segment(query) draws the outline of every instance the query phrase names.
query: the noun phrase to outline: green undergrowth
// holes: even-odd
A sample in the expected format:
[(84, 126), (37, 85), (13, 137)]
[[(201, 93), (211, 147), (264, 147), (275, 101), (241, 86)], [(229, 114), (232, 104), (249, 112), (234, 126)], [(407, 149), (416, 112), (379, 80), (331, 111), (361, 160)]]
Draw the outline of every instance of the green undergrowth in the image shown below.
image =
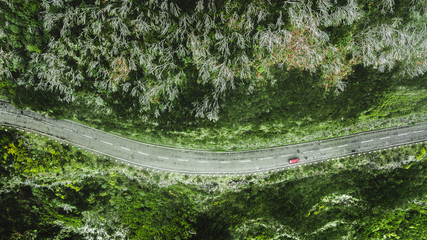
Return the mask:
[[(77, 105), (71, 108), (69, 112), (64, 112), (62, 116), (105, 131), (144, 142), (176, 147), (222, 151), (230, 151), (256, 149), (342, 136), (360, 132), (390, 127), (403, 126), (427, 120), (427, 83), (422, 77), (404, 83), (394, 84), (385, 77), (377, 76), (365, 69), (361, 69), (349, 82), (345, 91), (338, 94), (315, 88), (307, 88), (314, 77), (306, 73), (294, 73), (290, 75), (279, 71), (275, 78), (283, 77), (287, 79), (271, 86), (264, 86), (250, 94), (244, 91), (228, 97), (229, 103), (223, 112), (218, 122), (175, 122), (171, 119), (161, 119), (157, 122), (149, 122), (142, 120), (130, 120), (125, 117), (119, 118), (112, 117), (102, 112), (98, 113), (88, 110), (92, 108), (85, 105)], [(78, 102), (91, 102), (83, 98)], [(377, 82), (375, 77), (380, 78)]]
[(112, 133), (150, 143), (180, 147), (221, 151), (254, 149), (340, 136), (362, 131), (409, 124), (427, 120), (426, 70), (424, 37), (426, 28), (424, 18), (425, 4), (421, 1), (378, 1), (368, 0), (352, 1), (236, 1), (232, 0), (216, 1), (104, 1), (18, 1), (0, 0), (0, 85), (0, 94), (6, 96), (17, 108), (27, 108), (63, 119), (72, 119)]
[(1, 93), (0, 95), (0, 100), (6, 100), (7, 101), (8, 100), (7, 96), (2, 95)]
[(39, 136), (10, 129), (0, 128), (0, 235), (6, 239), (275, 239), (424, 239), (427, 235), (427, 223), (426, 144), (419, 144), (386, 151), (328, 161), (274, 172), (239, 176), (208, 176), (175, 174), (142, 170), (119, 164), (92, 153)]

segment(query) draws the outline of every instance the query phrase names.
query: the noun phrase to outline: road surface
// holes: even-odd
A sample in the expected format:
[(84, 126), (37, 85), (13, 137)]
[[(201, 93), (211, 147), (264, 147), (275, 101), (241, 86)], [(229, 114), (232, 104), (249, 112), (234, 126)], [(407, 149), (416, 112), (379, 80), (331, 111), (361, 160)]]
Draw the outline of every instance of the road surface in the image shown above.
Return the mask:
[[(32, 131), (49, 136), (65, 144), (69, 144), (89, 150), (121, 163), (145, 169), (193, 174), (214, 175), (223, 175), (246, 174), (272, 171), (334, 159), (386, 149), (396, 148), (402, 145), (424, 142), (427, 140), (427, 122), (420, 123), (402, 127), (390, 128), (366, 132), (342, 137), (265, 149), (231, 152), (217, 152), (176, 148), (147, 144), (100, 131), (82, 124), (67, 120), (59, 120), (47, 117), (31, 111), (22, 111), (17, 109), (5, 102), (0, 102), (0, 125), (19, 128), (25, 131)], [(288, 160), (294, 157), (300, 157), (300, 163), (294, 164), (289, 164)]]

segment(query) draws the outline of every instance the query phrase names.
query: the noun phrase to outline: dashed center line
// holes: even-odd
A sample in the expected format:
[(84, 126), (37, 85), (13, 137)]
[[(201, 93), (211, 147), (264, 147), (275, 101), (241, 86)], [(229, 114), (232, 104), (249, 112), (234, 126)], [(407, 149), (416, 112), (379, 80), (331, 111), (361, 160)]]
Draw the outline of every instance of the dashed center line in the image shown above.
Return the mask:
[(253, 160), (239, 160), (238, 162), (244, 163), (247, 162), (251, 162)]
[(412, 133), (419, 133), (424, 131), (425, 130), (421, 130), (417, 131), (413, 131)]
[(109, 145), (114, 145), (112, 143), (101, 140), (100, 141), (102, 142)]
[[(67, 128), (48, 122), (44, 121), (40, 119), (38, 120), (41, 121), (46, 125), (50, 125), (59, 129), (62, 129), (66, 131), (79, 134), (78, 129), (74, 129), (71, 125), (72, 129)], [(237, 162), (242, 163), (246, 163), (254, 161), (255, 164), (257, 160), (266, 160), (278, 158), (278, 156), (271, 156), (273, 157), (268, 157), (253, 159), (238, 160)], [(203, 163), (214, 163), (219, 161), (222, 164), (228, 164), (236, 161), (235, 160), (229, 161), (222, 161), (219, 159), (213, 162), (206, 160), (200, 160), (196, 162)], [(388, 136), (380, 138), (376, 138), (359, 142), (362, 143), (369, 143), (381, 139), (381, 140), (388, 139), (396, 135)], [(397, 136), (402, 136), (419, 133), (424, 132), (424, 130), (417, 130), (419, 131), (405, 132), (398, 134), (397, 132)], [(301, 153), (309, 153), (319, 151), (324, 151), (337, 148), (335, 146), (331, 147), (322, 149), (303, 152)], [(181, 159), (171, 158), (174, 160), (185, 162), (189, 161), (193, 164), (193, 160), (190, 157), (190, 160), (185, 159)], [(109, 145), (114, 145), (113, 143), (101, 140), (97, 136), (96, 140)], [(87, 138), (94, 139), (94, 137), (79, 133), (83, 136)], [(283, 158), (294, 155), (296, 154), (288, 154), (286, 155), (279, 156)], [(350, 144), (345, 144), (343, 145), (339, 145), (338, 148), (347, 147)], [(169, 157), (157, 156), (160, 159), (170, 159)], [(20, 117), (29, 118), (34, 119), (27, 116), (22, 115), (18, 115), (18, 119)], [(132, 151), (130, 148), (120, 147), (121, 148), (128, 151)], [(149, 154), (142, 152), (137, 153), (144, 155), (149, 155)], [(0, 111), (0, 113), (13, 114), (8, 112)], [(91, 132), (85, 132), (90, 133)], [(23, 131), (25, 130), (20, 130)]]
[(48, 122), (44, 122), (45, 124), (50, 125), (55, 127), (55, 125)]

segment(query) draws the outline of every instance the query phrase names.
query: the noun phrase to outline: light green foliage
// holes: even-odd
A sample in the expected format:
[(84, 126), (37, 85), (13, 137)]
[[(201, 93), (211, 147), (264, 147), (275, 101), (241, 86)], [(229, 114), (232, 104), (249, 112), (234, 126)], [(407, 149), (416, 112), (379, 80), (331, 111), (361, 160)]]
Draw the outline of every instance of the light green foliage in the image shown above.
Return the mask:
[(37, 46), (33, 45), (27, 45), (26, 48), (30, 51), (40, 53), (41, 52), (39, 48)]
[[(95, 127), (147, 142), (184, 147), (220, 150), (254, 149), (348, 134), (361, 131), (425, 120), (427, 112), (424, 72), (426, 68), (424, 36), (425, 32), (425, 2), (406, 0), (400, 2), (363, 0), (338, 2), (329, 0), (315, 1), (212, 1), (202, 0), (185, 2), (173, 0), (140, 2), (123, 0), (78, 2), (72, 1), (0, 1), (6, 13), (2, 18), (21, 28), (19, 33), (13, 33), (8, 27), (0, 28), (1, 49), (0, 54), (0, 93), (20, 108), (28, 107), (58, 117), (78, 120)], [(21, 39), (19, 46), (10, 46), (9, 36)], [(38, 40), (26, 40), (20, 34), (35, 36)]]
[(69, 147), (41, 139), (37, 137), (30, 137), (13, 130), (0, 129), (1, 137), (0, 154), (2, 162), (0, 172), (2, 178), (0, 191), (1, 221), (0, 234), (6, 238), (17, 236), (36, 236), (40, 238), (71, 239), (156, 239), (186, 239), (190, 237), (195, 219), (194, 201), (190, 197), (191, 191), (181, 186), (160, 187), (150, 182), (144, 177), (131, 175), (125, 168), (118, 168), (103, 159), (99, 159), (90, 154), (86, 154)]
[[(63, 160), (59, 158), (60, 153), (51, 146), (49, 148), (45, 148), (48, 154), (42, 154), (34, 152), (31, 154), (25, 146), (25, 145), (29, 144), (18, 138), (16, 142), (12, 142), (3, 146), (2, 152), (3, 154), (2, 163), (5, 170), (13, 172), (18, 175), (30, 175), (34, 173), (49, 171), (56, 171), (57, 166), (61, 166), (61, 160)], [(9, 138), (3, 138), (4, 140)]]
[(424, 158), (426, 154), (426, 150), (425, 147), (421, 147), (418, 152), (416, 156), (417, 159), (420, 160)]
[(427, 199), (416, 199), (405, 208), (403, 209), (395, 209), (389, 212), (376, 214), (377, 216), (369, 219), (365, 222), (361, 236), (371, 239), (378, 239), (382, 238), (391, 239), (415, 239), (427, 236), (427, 210), (425, 206)]
[[(399, 150), (373, 154), (292, 169), (276, 173), (269, 176), (241, 179), (242, 184), (234, 191), (230, 191), (213, 200), (197, 222), (200, 230), (197, 234), (204, 239), (212, 239), (212, 235), (225, 239), (367, 239), (375, 239), (387, 237), (393, 239), (415, 239), (424, 237), (426, 233), (426, 210), (425, 163), (412, 160), (418, 147), (407, 147)], [(377, 158), (383, 155), (387, 157), (387, 163)]]
[[(338, 2), (327, 0), (315, 2), (306, 0), (297, 2), (243, 1), (228, 0), (219, 2), (204, 0), (186, 2), (173, 0), (140, 2), (124, 0), (107, 2), (101, 1), (79, 3), (72, 1), (15, 1), (1, 1), (6, 13), (2, 19), (6, 35), (23, 41), (4, 41), (15, 44), (0, 55), (6, 63), (8, 54), (14, 51), (27, 52), (19, 64), (22, 69), (11, 78), (19, 80), (6, 88), (20, 88), (19, 92), (9, 93), (10, 98), (19, 103), (37, 108), (37, 104), (22, 97), (30, 92), (50, 93), (55, 101), (48, 102), (74, 103), (86, 105), (84, 98), (96, 99), (93, 108), (101, 112), (105, 110), (120, 117), (143, 118), (153, 120), (160, 118), (170, 121), (170, 117), (191, 122), (196, 119), (219, 120), (223, 109), (231, 102), (230, 95), (243, 91), (251, 94), (254, 89), (286, 80), (286, 78), (272, 79), (273, 69), (280, 68), (287, 72), (293, 70), (306, 72), (314, 76), (307, 85), (323, 89), (334, 89), (339, 92), (347, 88), (357, 66), (373, 67), (381, 71), (396, 71), (394, 76), (411, 78), (423, 75), (426, 70), (424, 37), (426, 24), (423, 20), (424, 3), (407, 0), (397, 4), (367, 0)], [(17, 68), (9, 64), (2, 65), (11, 71)]]
[[(416, 146), (316, 164), (270, 174), (241, 177), (205, 177), (163, 173), (159, 175), (110, 163), (91, 154), (64, 147), (59, 144), (12, 130), (0, 129), (0, 156), (6, 156), (0, 166), (1, 179), (0, 186), (0, 235), (10, 239), (17, 238), (94, 239), (98, 238), (107, 239), (265, 239), (376, 239), (380, 238), (401, 239), (422, 239), (426, 233), (426, 161), (416, 161), (414, 157), (423, 146)], [(39, 163), (35, 165), (27, 160), (36, 156)]]
[[(284, 74), (284, 72), (276, 69), (275, 79), (287, 79), (272, 85), (256, 88), (249, 96), (245, 91), (239, 92), (232, 96), (226, 109), (222, 111), (220, 120), (214, 123), (198, 122), (187, 126), (184, 122), (168, 123), (147, 123), (143, 120), (125, 121), (105, 116), (106, 108), (96, 113), (80, 105), (72, 107), (79, 112), (78, 119), (74, 118), (74, 111), (65, 116), (100, 129), (145, 142), (169, 145), (179, 147), (216, 150), (239, 150), (278, 146), (286, 144), (348, 135), (354, 133), (388, 127), (406, 125), (410, 122), (418, 122), (425, 121), (427, 114), (427, 106), (425, 102), (427, 98), (426, 82), (422, 77), (398, 84), (388, 81), (393, 74), (374, 74), (372, 70), (368, 71), (358, 68), (357, 74), (344, 92), (338, 95), (333, 92), (326, 93), (320, 89), (306, 87), (312, 80), (309, 74), (299, 73)], [(86, 102), (95, 101), (86, 97)]]
[(177, 188), (173, 187), (158, 189), (134, 189), (130, 188), (125, 192), (110, 198), (110, 203), (115, 206), (120, 214), (123, 224), (129, 226), (131, 233), (131, 237), (137, 239), (166, 239), (171, 237), (185, 239), (191, 236), (190, 233), (193, 227), (191, 225), (195, 219), (193, 219), (195, 214), (192, 201)]
[[(427, 113), (425, 76), (426, 66), (426, 1), (357, 0), (347, 1), (318, 0), (284, 1), (214, 1), (208, 0), (186, 1), (167, 0), (139, 1), (118, 0), (108, 1), (48, 1), (0, 0), (0, 94), (19, 107), (29, 107), (52, 115), (83, 121), (96, 127), (148, 142), (188, 147), (221, 150), (254, 149), (343, 135), (361, 131), (425, 120)], [(200, 184), (183, 186), (173, 183), (173, 177), (164, 177), (113, 165), (92, 155), (37, 138), (0, 130), (0, 204), (1, 236), (12, 238), (103, 239), (143, 238), (148, 239), (198, 238), (203, 239), (256, 239), (287, 238), (326, 239), (343, 238), (352, 239), (383, 238), (422, 239), (425, 227), (425, 146), (409, 153), (402, 150), (370, 155), (357, 162), (344, 160), (250, 179), (233, 178), (224, 186), (217, 183), (220, 179), (181, 177), (180, 181)]]

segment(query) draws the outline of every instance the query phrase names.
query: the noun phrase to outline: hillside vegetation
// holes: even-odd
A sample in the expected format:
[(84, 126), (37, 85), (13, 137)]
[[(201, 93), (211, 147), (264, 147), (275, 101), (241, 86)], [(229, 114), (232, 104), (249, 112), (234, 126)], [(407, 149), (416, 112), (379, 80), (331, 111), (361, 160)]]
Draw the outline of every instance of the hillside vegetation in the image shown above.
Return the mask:
[[(427, 82), (425, 76), (427, 68), (427, 2), (409, 0), (145, 0), (0, 0), (0, 97), (20, 108), (29, 108), (55, 117), (75, 120), (103, 130), (150, 143), (214, 150), (236, 150), (268, 147), (345, 135), (366, 130), (403, 125), (427, 120)], [(257, 175), (216, 177), (155, 172), (117, 164), (114, 160), (32, 134), (0, 126), (0, 239), (309, 239), (427, 239), (427, 181), (426, 143), (417, 145)]]
[(0, 128), (0, 239), (247, 239), (423, 239), (427, 237), (427, 219), (426, 146), (422, 144), (398, 149), (289, 169), (271, 174), (260, 174), (243, 177), (236, 176), (216, 177), (149, 172), (122, 165), (90, 153), (31, 134), (25, 134), (12, 129)]
[[(364, 130), (425, 120), (427, 112), (425, 72), (427, 68), (426, 19), (427, 4), (423, 1), (361, 0), (339, 1), (323, 0), (319, 1), (199, 0), (182, 1), (174, 0), (156, 0), (140, 1), (118, 0), (89, 1), (63, 0), (48, 1), (0, 0), (0, 94), (19, 107), (27, 107), (59, 117), (72, 119), (129, 137), (149, 142), (178, 146), (222, 150), (257, 148), (345, 134), (353, 129)], [(413, 102), (409, 108), (401, 104), (402, 100)], [(325, 135), (329, 128), (337, 131)]]

